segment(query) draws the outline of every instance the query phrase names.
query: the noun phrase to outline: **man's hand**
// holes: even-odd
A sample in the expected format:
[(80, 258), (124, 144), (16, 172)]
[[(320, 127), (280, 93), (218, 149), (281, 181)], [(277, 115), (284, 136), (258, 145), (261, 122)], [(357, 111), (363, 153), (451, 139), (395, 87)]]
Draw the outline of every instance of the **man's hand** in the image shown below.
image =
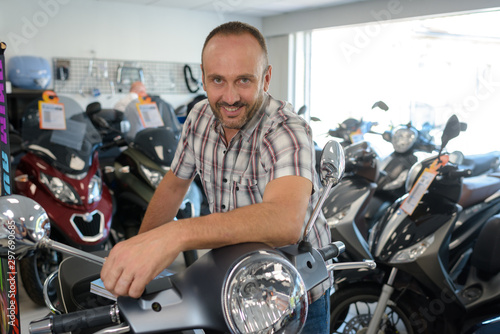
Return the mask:
[(148, 232), (142, 233), (125, 241), (121, 242), (114, 246), (106, 260), (101, 271), (101, 278), (106, 289), (115, 295), (120, 296), (129, 296), (135, 298), (139, 298), (142, 294), (146, 285), (164, 269), (174, 261), (180, 252), (176, 246), (175, 238), (170, 237), (166, 231), (168, 224)]

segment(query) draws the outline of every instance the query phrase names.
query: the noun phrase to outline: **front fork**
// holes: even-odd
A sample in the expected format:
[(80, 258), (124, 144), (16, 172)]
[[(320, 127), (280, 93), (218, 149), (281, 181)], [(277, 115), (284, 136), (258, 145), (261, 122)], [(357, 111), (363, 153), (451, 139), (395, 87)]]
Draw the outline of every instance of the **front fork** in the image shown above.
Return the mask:
[(391, 272), (388, 279), (387, 283), (383, 286), (381, 294), (378, 301), (373, 315), (370, 321), (366, 334), (378, 334), (378, 329), (389, 300), (394, 290), (393, 284), (398, 270), (397, 268), (392, 268)]

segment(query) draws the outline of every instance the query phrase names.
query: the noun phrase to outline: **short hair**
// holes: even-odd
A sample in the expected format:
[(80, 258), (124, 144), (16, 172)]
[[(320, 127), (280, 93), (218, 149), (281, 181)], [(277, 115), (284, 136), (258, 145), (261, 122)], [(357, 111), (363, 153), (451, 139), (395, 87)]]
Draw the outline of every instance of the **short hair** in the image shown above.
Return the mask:
[(232, 35), (241, 35), (247, 33), (251, 34), (257, 41), (261, 47), (263, 52), (266, 65), (266, 69), (268, 62), (268, 54), (266, 42), (264, 37), (258, 29), (253, 26), (249, 24), (237, 21), (231, 21), (218, 26), (210, 32), (205, 41), (203, 47), (201, 56), (202, 65), (203, 63), (203, 54), (207, 44), (214, 36), (219, 35), (223, 35), (227, 36)]

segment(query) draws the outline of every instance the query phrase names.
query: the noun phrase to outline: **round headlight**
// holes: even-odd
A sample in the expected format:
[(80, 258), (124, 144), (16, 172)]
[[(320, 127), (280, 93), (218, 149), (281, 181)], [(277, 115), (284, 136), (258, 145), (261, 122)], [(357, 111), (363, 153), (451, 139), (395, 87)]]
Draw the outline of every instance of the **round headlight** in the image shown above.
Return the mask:
[(399, 153), (403, 153), (410, 149), (414, 144), (418, 138), (418, 134), (416, 130), (412, 128), (404, 127), (399, 127), (394, 133), (392, 137), (392, 143), (395, 151)]
[(296, 268), (285, 258), (275, 253), (264, 251), (260, 251), (251, 254), (238, 261), (232, 268), (224, 283), (222, 298), (222, 302), (225, 320), (231, 331), (235, 333), (298, 333), (304, 325), (307, 315), (308, 306), (307, 291), (304, 283)]

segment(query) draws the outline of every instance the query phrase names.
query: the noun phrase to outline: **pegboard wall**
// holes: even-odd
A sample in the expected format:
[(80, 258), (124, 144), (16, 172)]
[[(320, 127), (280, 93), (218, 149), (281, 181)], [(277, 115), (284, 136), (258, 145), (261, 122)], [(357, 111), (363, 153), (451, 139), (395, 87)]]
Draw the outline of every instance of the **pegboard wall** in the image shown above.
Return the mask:
[[(117, 82), (118, 69), (121, 67), (134, 68), (141, 68), (144, 76), (144, 80), (148, 93), (153, 94), (188, 94), (190, 93), (186, 85), (184, 77), (184, 66), (189, 64), (194, 78), (201, 82), (201, 70), (199, 64), (150, 61), (130, 61), (111, 59), (83, 58), (53, 58), (54, 78), (54, 90), (58, 93), (78, 93), (82, 95), (92, 95), (122, 93), (128, 92), (131, 82), (128, 80), (122, 83)], [(196, 89), (196, 83), (192, 83), (191, 87)]]

